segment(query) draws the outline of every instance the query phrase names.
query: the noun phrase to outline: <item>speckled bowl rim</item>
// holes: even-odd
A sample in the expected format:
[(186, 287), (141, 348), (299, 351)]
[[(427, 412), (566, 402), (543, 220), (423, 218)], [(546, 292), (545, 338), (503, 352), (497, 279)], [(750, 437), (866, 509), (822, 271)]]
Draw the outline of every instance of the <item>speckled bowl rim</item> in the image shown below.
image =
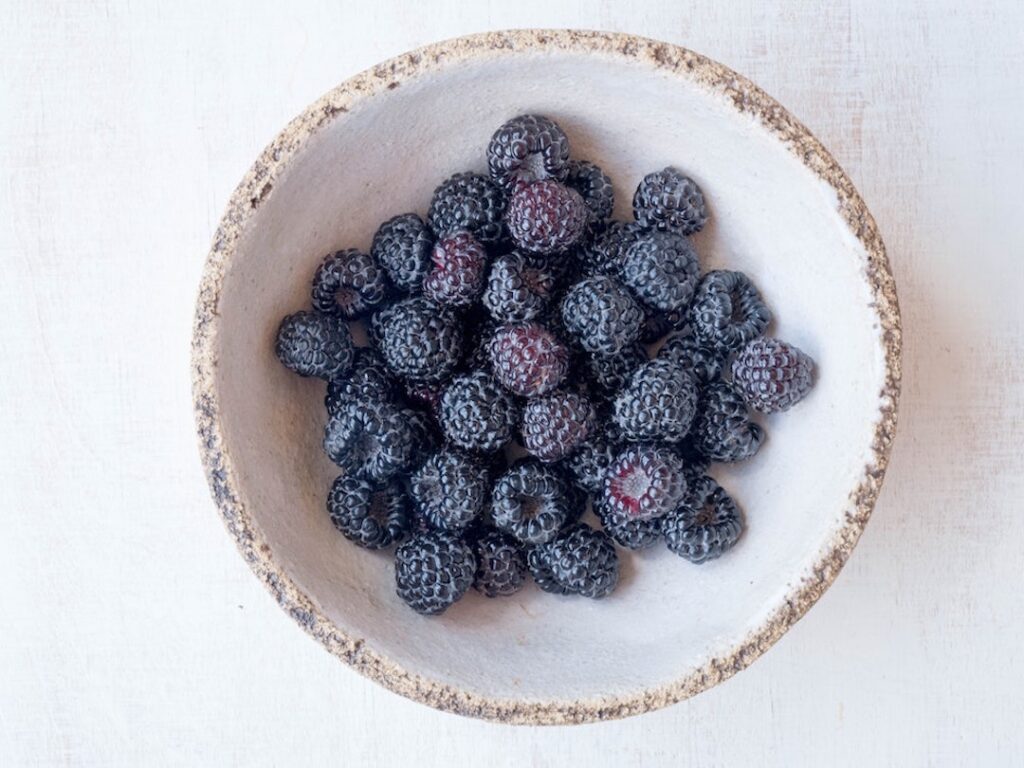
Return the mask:
[[(234, 192), (216, 231), (205, 266), (195, 313), (192, 355), (194, 406), (203, 463), (220, 514), (248, 564), (286, 612), (330, 652), (363, 675), (404, 696), (445, 711), (507, 723), (528, 724), (567, 724), (618, 718), (658, 709), (710, 688), (753, 663), (814, 604), (835, 579), (856, 544), (868, 520), (881, 487), (895, 433), (901, 370), (901, 331), (896, 289), (885, 249), (874, 220), (849, 178), (817, 139), (782, 106), (747, 79), (719, 63), (681, 47), (626, 34), (567, 30), (519, 30), (478, 34), (437, 43), (398, 56), (350, 78), (319, 99), (293, 121), (265, 149)], [(407, 81), (461, 62), (538, 51), (601, 55), (675, 76), (728, 99), (739, 112), (752, 116), (836, 192), (840, 214), (867, 252), (866, 272), (882, 332), (886, 371), (872, 447), (873, 457), (856, 484), (843, 522), (814, 565), (771, 615), (728, 653), (666, 685), (622, 695), (574, 700), (522, 700), (484, 696), (408, 671), (328, 619), (273, 559), (269, 546), (240, 497), (232, 459), (224, 445), (216, 386), (218, 307), (223, 281), (246, 223), (272, 192), (276, 178), (313, 135), (345, 114), (353, 104)]]

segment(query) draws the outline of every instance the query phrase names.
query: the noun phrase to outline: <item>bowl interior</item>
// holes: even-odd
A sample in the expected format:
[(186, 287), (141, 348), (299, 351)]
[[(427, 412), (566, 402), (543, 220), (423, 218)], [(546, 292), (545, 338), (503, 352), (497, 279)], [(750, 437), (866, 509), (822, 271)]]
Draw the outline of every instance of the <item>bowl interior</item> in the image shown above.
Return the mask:
[[(269, 545), (271, 557), (332, 623), (410, 672), (492, 699), (564, 701), (626, 695), (674, 682), (735, 648), (780, 607), (829, 545), (851, 506), (851, 494), (868, 464), (885, 372), (881, 333), (865, 273), (866, 253), (838, 212), (837, 195), (769, 132), (719, 94), (640, 62), (594, 53), (540, 51), (475, 57), (431, 70), (359, 100), (312, 135), (286, 167), (248, 221), (223, 281), (219, 309), (216, 382), (225, 452), (230, 454), (239, 496)], [(695, 239), (705, 269), (728, 266), (751, 274), (776, 315), (772, 332), (798, 345), (817, 359), (820, 377), (811, 396), (794, 410), (765, 420), (770, 439), (757, 457), (740, 468), (719, 467), (715, 474), (744, 508), (749, 528), (737, 548), (720, 560), (696, 567), (663, 550), (625, 554), (621, 588), (603, 602), (553, 597), (531, 586), (513, 598), (487, 601), (473, 593), (440, 618), (417, 617), (397, 599), (389, 555), (361, 550), (336, 534), (324, 510), (326, 492), (336, 473), (321, 451), (324, 385), (292, 375), (273, 358), (273, 338), (281, 316), (308, 305), (308, 282), (321, 256), (338, 247), (367, 248), (379, 221), (406, 210), (425, 214), (433, 187), (452, 172), (485, 169), (483, 153), (491, 133), (503, 120), (525, 111), (548, 114), (567, 130), (576, 157), (597, 161), (616, 182), (618, 216), (628, 216), (632, 191), (643, 174), (672, 163), (698, 180), (709, 202), (711, 222)]]

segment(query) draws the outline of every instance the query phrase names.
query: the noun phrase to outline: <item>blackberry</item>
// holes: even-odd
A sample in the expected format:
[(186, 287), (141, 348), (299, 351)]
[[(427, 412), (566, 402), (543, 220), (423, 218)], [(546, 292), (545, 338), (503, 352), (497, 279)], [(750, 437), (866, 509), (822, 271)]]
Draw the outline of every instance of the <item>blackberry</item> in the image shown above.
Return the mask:
[(352, 338), (346, 323), (336, 317), (303, 311), (286, 316), (281, 322), (276, 336), (275, 353), (281, 363), (300, 376), (330, 379), (345, 375), (353, 362), (354, 352)]
[(490, 340), (488, 351), (495, 378), (504, 386), (515, 394), (525, 397), (533, 397), (545, 394), (556, 388), (564, 379), (569, 367), (569, 349), (544, 327), (534, 323), (519, 323), (500, 327)]
[(571, 287), (561, 302), (561, 316), (566, 328), (587, 351), (597, 354), (610, 355), (637, 341), (643, 321), (643, 312), (635, 300), (625, 288), (614, 279), (604, 276), (594, 276), (580, 281)]
[(395, 303), (377, 313), (372, 321), (380, 353), (390, 369), (400, 377), (419, 381), (436, 382), (442, 381), (454, 370), (461, 356), (463, 336), (461, 327), (454, 317), (435, 303), (423, 297), (414, 297)]
[(315, 272), (312, 284), (311, 295), (313, 307), (324, 314), (336, 314), (347, 319), (354, 319), (367, 313), (380, 304), (387, 295), (388, 285), (385, 273), (370, 255), (354, 249), (346, 249), (327, 255)]
[(491, 515), (496, 526), (525, 544), (533, 545), (551, 541), (572, 514), (570, 504), (572, 500), (563, 479), (555, 469), (529, 458), (519, 460), (506, 472), (497, 479), (492, 490)]
[(334, 526), (348, 539), (361, 546), (371, 549), (379, 549), (402, 540), (409, 530), (411, 523), (407, 498), (399, 482), (391, 481), (382, 485), (375, 485), (367, 480), (342, 473), (333, 482), (327, 500), (327, 511)]
[(432, 615), (443, 613), (448, 607), (460, 599), (473, 584), (476, 567), (476, 560), (471, 547), (454, 534), (441, 531), (421, 532), (397, 548), (395, 559), (396, 592), (401, 599), (418, 613)]
[(512, 239), (520, 248), (533, 253), (550, 254), (567, 250), (580, 240), (588, 222), (589, 212), (583, 199), (578, 192), (554, 180), (534, 181), (517, 189), (512, 195), (506, 215), (506, 222)]
[(751, 408), (766, 413), (785, 411), (804, 398), (812, 388), (814, 363), (810, 357), (794, 346), (774, 338), (759, 338), (751, 341), (739, 351), (732, 363), (732, 384)]
[(582, 197), (590, 213), (590, 222), (592, 226), (598, 225), (611, 216), (614, 208), (614, 193), (611, 179), (596, 165), (587, 161), (570, 161), (565, 184), (579, 193)]
[(328, 382), (325, 399), (325, 406), (329, 415), (338, 412), (343, 405), (354, 400), (370, 399), (393, 400), (397, 393), (397, 387), (394, 379), (377, 352), (367, 347), (360, 347), (355, 349), (353, 366), (347, 374), (332, 379)]
[(477, 566), (473, 587), (487, 598), (511, 595), (519, 591), (525, 583), (527, 571), (526, 559), (520, 545), (511, 537), (495, 529), (489, 529), (476, 539), (473, 545)]
[(410, 494), (415, 504), (419, 515), (436, 528), (459, 531), (476, 519), (482, 512), (488, 499), (489, 481), (487, 469), (469, 457), (450, 451), (444, 451), (433, 455), (410, 477)]
[(580, 249), (579, 258), (586, 272), (590, 274), (599, 274), (616, 275), (621, 267), (628, 249), (644, 234), (642, 228), (634, 222), (612, 221), (607, 224), (606, 228)]
[(411, 412), (401, 410), (388, 402), (350, 401), (328, 418), (323, 443), (324, 449), (330, 459), (349, 473), (379, 483), (399, 474), (410, 471), (421, 457), (427, 438), (423, 425), (410, 418)]
[(599, 499), (594, 505), (594, 511), (604, 530), (616, 543), (625, 548), (633, 550), (645, 549), (655, 544), (661, 539), (663, 518), (643, 519), (635, 518), (627, 512), (611, 509)]
[(525, 321), (536, 318), (546, 307), (554, 291), (557, 277), (547, 260), (525, 255), (519, 252), (512, 252), (495, 260), (492, 264), (483, 296), (483, 303), (494, 319), (503, 322)]
[(634, 195), (633, 204), (635, 218), (642, 226), (662, 230), (675, 230), (684, 235), (690, 235), (700, 230), (705, 224), (707, 217), (704, 199), (701, 189), (693, 180), (672, 167), (668, 167), (660, 171), (649, 174), (641, 181)]
[(504, 238), (506, 231), (503, 223), (506, 205), (505, 193), (487, 177), (472, 173), (460, 173), (452, 176), (441, 184), (434, 192), (428, 213), (428, 222), (435, 235), (441, 237), (459, 230), (468, 230), (482, 243), (489, 245), (498, 243)]
[(571, 455), (593, 430), (595, 423), (595, 414), (593, 406), (585, 396), (569, 391), (559, 391), (528, 401), (523, 410), (521, 430), (525, 449), (544, 462), (553, 462)]
[(479, 371), (456, 377), (445, 390), (441, 399), (440, 422), (446, 437), (457, 447), (473, 451), (495, 451), (511, 439), (517, 418), (517, 407), (513, 397), (502, 388), (486, 372)]
[(689, 431), (695, 415), (698, 401), (698, 389), (694, 381), (682, 366), (668, 359), (657, 359), (644, 364), (634, 372), (627, 385), (614, 400), (614, 419), (629, 440), (660, 440), (675, 442), (683, 439)]
[(763, 429), (750, 419), (746, 406), (741, 396), (727, 384), (721, 381), (714, 381), (703, 388), (698, 404), (698, 414), (694, 421), (691, 437), (695, 448), (713, 461), (728, 462), (744, 460), (754, 455), (759, 449), (765, 437)]
[(640, 337), (640, 341), (646, 344), (655, 343), (675, 331), (687, 327), (689, 320), (688, 307), (680, 310), (666, 312), (644, 305), (645, 318)]
[(430, 265), (430, 258), (434, 243), (430, 232), (423, 220), (416, 213), (407, 213), (392, 218), (382, 224), (373, 236), (370, 254), (381, 266), (394, 286), (405, 293), (419, 293)]
[(606, 473), (600, 503), (605, 514), (640, 520), (662, 517), (675, 508), (682, 500), (686, 491), (686, 481), (682, 460), (670, 448), (649, 444), (637, 444), (628, 447), (620, 453)]
[(682, 505), (662, 520), (662, 526), (668, 548), (676, 554), (694, 563), (702, 563), (716, 558), (733, 547), (740, 537), (744, 527), (743, 516), (735, 502), (711, 477), (703, 476), (695, 481)]
[(608, 429), (602, 426), (594, 430), (563, 463), (575, 486), (590, 494), (597, 495), (601, 493), (605, 475), (620, 451), (619, 441), (614, 440)]
[(771, 320), (771, 314), (756, 288), (747, 276), (740, 272), (717, 270), (706, 273), (697, 287), (690, 310), (693, 329), (702, 344), (724, 350), (736, 348), (745, 344), (764, 332)]
[(433, 266), (424, 279), (423, 288), (427, 297), (441, 304), (456, 307), (465, 307), (475, 302), (483, 290), (486, 275), (487, 253), (483, 246), (469, 231), (461, 230), (440, 237), (433, 248), (431, 259)]
[(537, 585), (542, 591), (554, 594), (563, 595), (572, 594), (569, 589), (554, 578), (551, 568), (550, 555), (550, 543), (531, 547), (527, 552), (527, 564), (531, 575)]
[(642, 365), (648, 362), (648, 356), (644, 347), (639, 342), (623, 347), (619, 352), (609, 355), (588, 355), (586, 361), (587, 371), (590, 379), (602, 394), (612, 396), (627, 385), (633, 373)]
[(671, 360), (682, 366), (699, 384), (703, 385), (718, 378), (721, 374), (723, 363), (721, 352), (711, 347), (704, 346), (696, 336), (691, 325), (685, 324), (678, 332), (669, 337), (658, 351), (657, 358)]
[(627, 251), (623, 259), (620, 270), (621, 279), (647, 305), (666, 312), (679, 311), (685, 308), (692, 298), (699, 278), (699, 264), (696, 252), (688, 238), (677, 233), (652, 231), (637, 239)]
[(559, 534), (547, 548), (547, 562), (553, 579), (571, 592), (593, 599), (603, 598), (610, 594), (618, 583), (619, 569), (618, 557), (611, 539), (606, 533), (594, 529), (584, 523), (577, 523)]
[(498, 128), (491, 138), (487, 151), (488, 167), (491, 178), (498, 184), (511, 192), (522, 184), (544, 179), (564, 180), (569, 170), (569, 142), (564, 132), (555, 122), (544, 116), (524, 114), (511, 119)]

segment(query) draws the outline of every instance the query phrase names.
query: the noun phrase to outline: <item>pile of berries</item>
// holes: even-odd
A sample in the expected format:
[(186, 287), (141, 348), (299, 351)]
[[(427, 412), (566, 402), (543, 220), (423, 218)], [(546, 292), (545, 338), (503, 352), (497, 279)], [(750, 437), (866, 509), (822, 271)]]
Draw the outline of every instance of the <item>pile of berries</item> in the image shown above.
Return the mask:
[[(688, 561), (701, 564), (733, 548), (745, 526), (739, 506), (707, 472), (710, 463), (746, 461), (761, 449), (766, 433), (748, 409), (769, 413), (789, 409), (812, 387), (814, 362), (798, 348), (765, 335), (772, 317), (753, 281), (739, 271), (702, 271), (691, 236), (708, 220), (703, 193), (695, 181), (672, 167), (645, 176), (632, 198), (634, 221), (613, 220), (613, 183), (596, 164), (570, 158), (568, 137), (547, 117), (523, 114), (498, 128), (487, 149), (487, 174), (457, 173), (436, 188), (425, 221), (411, 212), (382, 223), (368, 252), (348, 248), (328, 255), (312, 277), (311, 309), (284, 317), (276, 338), (276, 355), (294, 373), (327, 379), (324, 451), (342, 470), (327, 494), (326, 511), (341, 534), (360, 546), (377, 550), (394, 545), (397, 595), (420, 614), (439, 614), (472, 588), (489, 598), (514, 594), (532, 578), (543, 591), (594, 598), (606, 597), (618, 585), (620, 548), (642, 549), (661, 544)], [(350, 327), (361, 323), (369, 346), (356, 347)]]

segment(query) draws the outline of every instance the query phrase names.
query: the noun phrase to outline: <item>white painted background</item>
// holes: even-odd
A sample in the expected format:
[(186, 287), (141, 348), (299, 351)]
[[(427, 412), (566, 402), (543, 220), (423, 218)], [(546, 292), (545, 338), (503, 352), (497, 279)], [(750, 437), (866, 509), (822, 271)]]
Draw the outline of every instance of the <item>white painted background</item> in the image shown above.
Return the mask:
[[(538, 1), (356, 2), (50, 2), (1, 0), (0, 22), (0, 764), (7, 765), (692, 765), (1007, 765), (1024, 763), (1024, 587), (1024, 321), (1017, 291), (1024, 290), (1024, 31), (1019, 3), (910, 2), (718, 3)], [(573, 26), (627, 31), (688, 45), (749, 75), (806, 122), (842, 162), (878, 219), (897, 276), (905, 326), (905, 371), (900, 434), (885, 490), (859, 547), (836, 585), (797, 627), (752, 668), (718, 688), (670, 709), (621, 722), (569, 728), (510, 728), (443, 715), (378, 688), (332, 659), (276, 607), (239, 558), (208, 497), (194, 443), (187, 370), (194, 295), (209, 238), (232, 188), (266, 142), (309, 102), (345, 77), (412, 46), (469, 32), (516, 26)]]

